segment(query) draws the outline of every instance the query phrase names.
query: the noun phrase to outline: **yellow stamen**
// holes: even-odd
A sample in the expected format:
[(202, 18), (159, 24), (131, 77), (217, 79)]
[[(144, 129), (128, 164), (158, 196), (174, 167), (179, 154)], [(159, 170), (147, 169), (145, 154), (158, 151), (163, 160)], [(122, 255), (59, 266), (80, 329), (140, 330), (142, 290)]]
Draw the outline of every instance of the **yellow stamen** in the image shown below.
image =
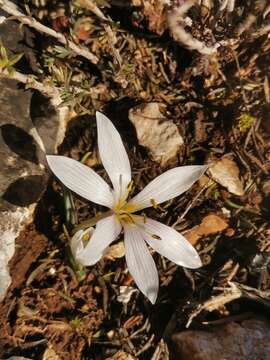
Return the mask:
[(150, 201), (151, 205), (155, 208), (153, 209), (157, 209), (161, 211), (162, 212), (163, 212), (167, 211), (158, 204), (157, 203), (155, 200), (156, 199), (150, 199)]
[(79, 230), (88, 228), (89, 227), (96, 225), (97, 222), (102, 219), (107, 217), (108, 216), (112, 215), (113, 212), (110, 210), (104, 213), (100, 214), (99, 214), (94, 217), (84, 221), (79, 225), (75, 227), (75, 228), (72, 232), (73, 234)]
[(134, 188), (134, 182), (135, 181), (131, 180), (128, 185), (127, 187), (128, 195)]
[(156, 209), (158, 208), (158, 205), (154, 199), (150, 199), (150, 202), (152, 206)]
[(90, 239), (90, 235), (91, 234), (87, 233), (83, 235), (82, 239), (84, 242), (88, 242)]

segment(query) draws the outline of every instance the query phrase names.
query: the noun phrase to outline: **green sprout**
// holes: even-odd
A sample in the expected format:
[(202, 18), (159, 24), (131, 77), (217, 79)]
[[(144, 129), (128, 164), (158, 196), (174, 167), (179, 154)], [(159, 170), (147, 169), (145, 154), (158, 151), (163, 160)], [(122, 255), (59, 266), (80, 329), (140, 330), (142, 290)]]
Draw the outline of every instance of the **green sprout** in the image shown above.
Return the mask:
[(21, 59), (24, 54), (23, 53), (19, 54), (16, 54), (10, 57), (9, 57), (6, 49), (0, 41), (0, 71), (2, 71), (6, 70), (9, 74), (10, 75), (12, 75), (14, 72), (15, 71), (13, 66)]

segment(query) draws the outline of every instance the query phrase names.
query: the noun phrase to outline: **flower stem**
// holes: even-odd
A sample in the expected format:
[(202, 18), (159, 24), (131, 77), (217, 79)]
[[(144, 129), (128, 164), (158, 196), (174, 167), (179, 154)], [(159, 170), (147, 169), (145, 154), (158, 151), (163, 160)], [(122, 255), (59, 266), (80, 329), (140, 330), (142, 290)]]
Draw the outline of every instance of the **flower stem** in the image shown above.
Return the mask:
[(79, 224), (81, 225), (76, 226), (72, 232), (73, 234), (79, 230), (88, 228), (89, 227), (94, 226), (98, 221), (107, 217), (113, 214), (113, 212), (114, 211), (110, 210), (106, 212), (105, 213), (99, 214), (92, 218), (86, 220), (81, 223)]

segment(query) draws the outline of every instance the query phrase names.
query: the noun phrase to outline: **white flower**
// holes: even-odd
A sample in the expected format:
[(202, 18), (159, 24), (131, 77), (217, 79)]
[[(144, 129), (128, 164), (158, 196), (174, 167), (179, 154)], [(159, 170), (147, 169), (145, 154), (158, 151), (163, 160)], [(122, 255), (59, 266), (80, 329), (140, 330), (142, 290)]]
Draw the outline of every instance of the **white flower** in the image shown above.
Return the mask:
[[(107, 248), (119, 235), (122, 229), (124, 230), (124, 237), (127, 266), (137, 285), (144, 295), (148, 297), (153, 304), (156, 300), (159, 284), (158, 273), (153, 259), (146, 244), (150, 245), (153, 249), (176, 264), (189, 268), (197, 268), (201, 266), (201, 261), (195, 249), (182, 235), (172, 228), (144, 216), (134, 215), (137, 211), (162, 203), (179, 195), (189, 189), (192, 185), (206, 170), (206, 166), (184, 166), (171, 169), (154, 179), (138, 194), (129, 201), (128, 196), (131, 189), (131, 170), (129, 160), (120, 136), (113, 124), (106, 116), (97, 112), (98, 145), (100, 157), (113, 185), (113, 189), (94, 171), (86, 165), (67, 157), (61, 156), (47, 156), (48, 163), (52, 171), (64, 185), (79, 195), (95, 203), (102, 205), (111, 209), (104, 217), (97, 221), (95, 230), (78, 231), (74, 236), (72, 242), (72, 251), (77, 261), (86, 266), (93, 265), (100, 259)], [(89, 242), (84, 247), (83, 236), (92, 234)]]

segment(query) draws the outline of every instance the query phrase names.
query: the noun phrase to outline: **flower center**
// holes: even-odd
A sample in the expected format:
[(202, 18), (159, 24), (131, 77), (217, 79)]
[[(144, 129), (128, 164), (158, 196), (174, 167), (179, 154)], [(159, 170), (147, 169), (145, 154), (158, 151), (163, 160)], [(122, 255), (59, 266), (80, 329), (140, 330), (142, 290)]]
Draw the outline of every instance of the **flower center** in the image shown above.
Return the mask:
[(139, 209), (135, 206), (131, 204), (128, 204), (125, 200), (123, 201), (120, 200), (114, 207), (113, 210), (120, 223), (125, 224), (135, 224), (134, 216), (133, 213)]

